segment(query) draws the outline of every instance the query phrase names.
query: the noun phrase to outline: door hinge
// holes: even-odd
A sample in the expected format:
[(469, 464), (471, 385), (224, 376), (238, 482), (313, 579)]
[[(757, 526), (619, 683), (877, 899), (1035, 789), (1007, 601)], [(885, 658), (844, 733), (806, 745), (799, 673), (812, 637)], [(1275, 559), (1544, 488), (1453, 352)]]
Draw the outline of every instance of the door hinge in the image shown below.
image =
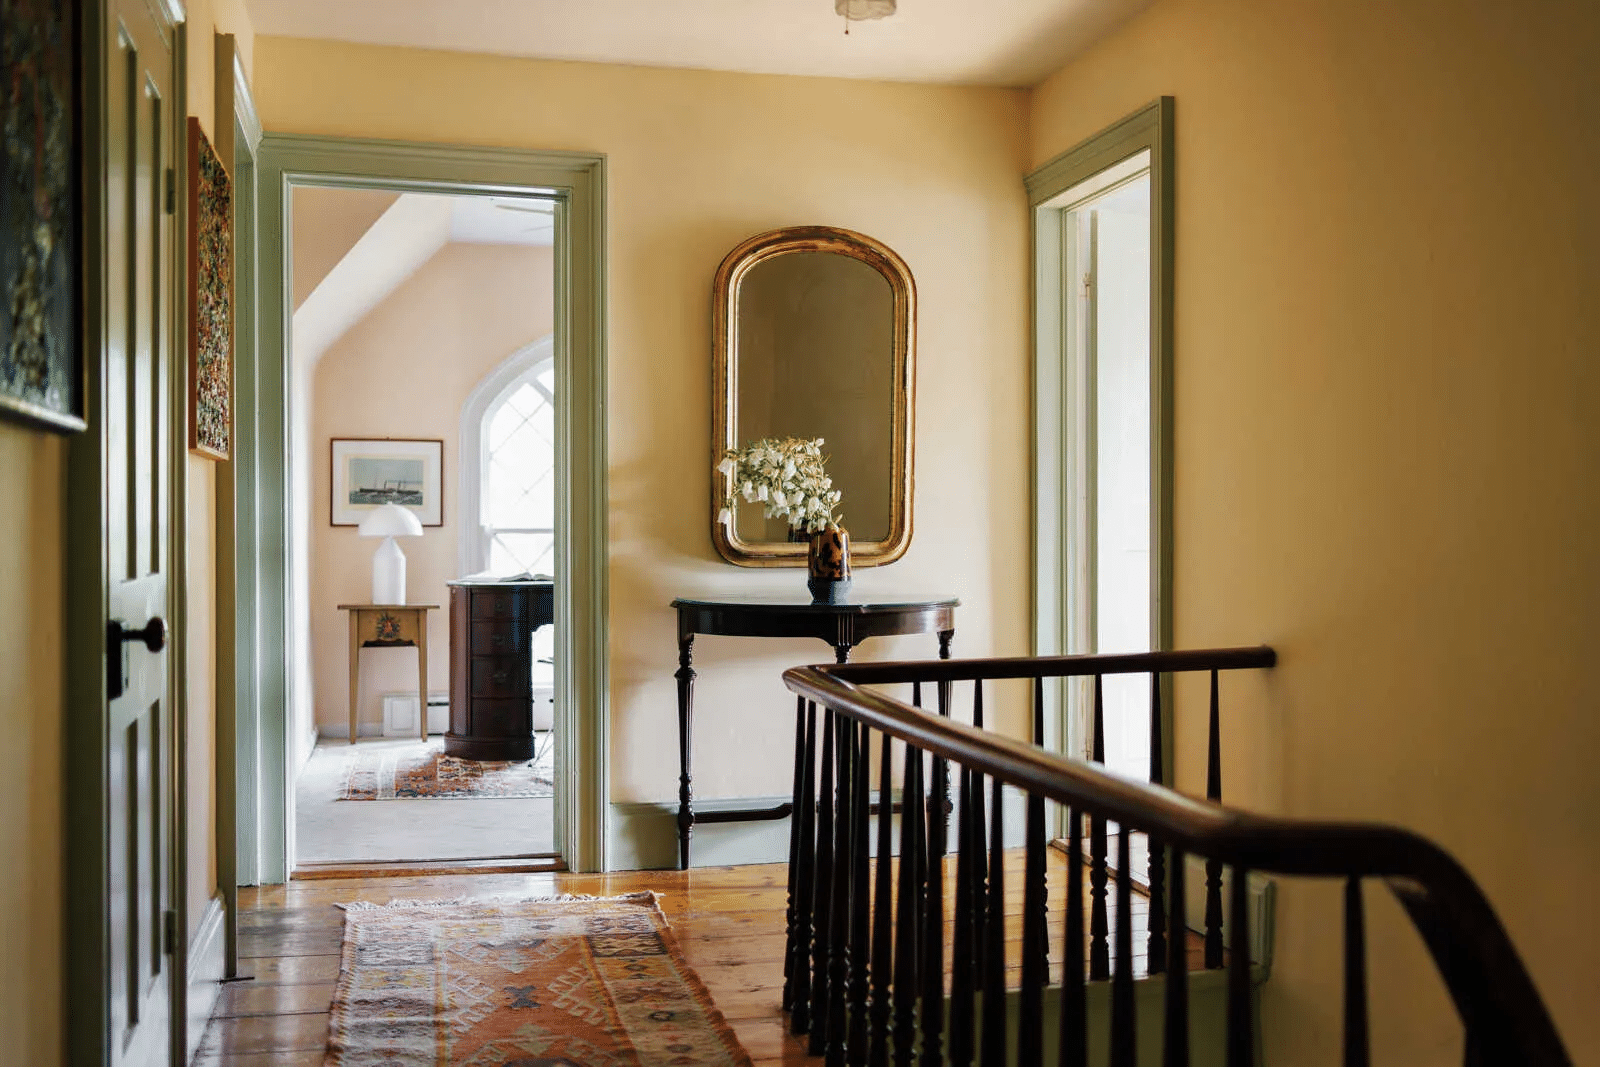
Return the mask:
[(175, 910), (168, 909), (163, 912), (163, 950), (166, 955), (175, 955), (177, 946), (177, 914)]
[(175, 199), (176, 195), (175, 180), (175, 168), (168, 167), (165, 172), (165, 213), (171, 215), (175, 213)]

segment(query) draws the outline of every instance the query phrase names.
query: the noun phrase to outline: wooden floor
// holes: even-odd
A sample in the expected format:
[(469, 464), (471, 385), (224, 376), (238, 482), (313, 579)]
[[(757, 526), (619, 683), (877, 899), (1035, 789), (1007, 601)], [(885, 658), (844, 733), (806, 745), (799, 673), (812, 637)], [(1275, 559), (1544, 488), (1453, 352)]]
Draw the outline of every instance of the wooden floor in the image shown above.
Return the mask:
[[(791, 1036), (779, 1006), (783, 976), (787, 866), (774, 864), (668, 872), (656, 871), (593, 875), (545, 872), (327, 879), (240, 891), (240, 973), (252, 978), (226, 984), (215, 1018), (208, 1027), (196, 1063), (201, 1067), (306, 1067), (322, 1064), (331, 1002), (338, 971), (344, 912), (333, 905), (358, 900), (380, 903), (402, 898), (521, 898), (563, 893), (610, 895), (649, 889), (661, 894), (660, 905), (686, 955), (757, 1065), (817, 1063), (805, 1055), (804, 1039)], [(1007, 870), (1008, 962), (1014, 978), (1019, 959), (1022, 859), (1018, 851)], [(1059, 962), (1065, 860), (1052, 850), (1049, 868), (1052, 959)], [(1136, 953), (1142, 953), (1147, 908), (1143, 896), (1133, 896)], [(1190, 936), (1190, 968), (1200, 967), (1200, 941)], [(946, 893), (948, 915), (954, 889)]]

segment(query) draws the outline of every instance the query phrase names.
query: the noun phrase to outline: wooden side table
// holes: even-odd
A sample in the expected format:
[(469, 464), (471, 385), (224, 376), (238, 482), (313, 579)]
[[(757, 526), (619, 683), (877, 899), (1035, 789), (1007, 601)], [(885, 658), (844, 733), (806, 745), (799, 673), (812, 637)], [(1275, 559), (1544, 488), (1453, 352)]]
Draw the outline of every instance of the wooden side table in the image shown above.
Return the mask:
[(359, 680), (359, 653), (362, 648), (382, 647), (416, 647), (418, 652), (419, 702), (419, 731), (422, 739), (427, 740), (427, 707), (428, 693), (427, 670), (427, 611), (438, 609), (438, 605), (399, 605), (339, 604), (339, 610), (349, 612), (349, 714), (350, 744), (356, 744), (358, 739)]
[(784, 818), (791, 814), (792, 804), (785, 803), (769, 808), (710, 812), (697, 816), (693, 813), (691, 782), (694, 669), (692, 665), (692, 647), (695, 634), (754, 637), (815, 637), (833, 647), (837, 663), (845, 663), (854, 647), (868, 637), (937, 633), (940, 659), (948, 659), (954, 631), (954, 610), (960, 603), (955, 597), (891, 595), (841, 603), (817, 603), (804, 594), (795, 596), (738, 596), (676, 599), (671, 603), (678, 616), (679, 669), (676, 673), (679, 721), (680, 785), (678, 824), (680, 869), (688, 869), (691, 834), (695, 823), (734, 822)]

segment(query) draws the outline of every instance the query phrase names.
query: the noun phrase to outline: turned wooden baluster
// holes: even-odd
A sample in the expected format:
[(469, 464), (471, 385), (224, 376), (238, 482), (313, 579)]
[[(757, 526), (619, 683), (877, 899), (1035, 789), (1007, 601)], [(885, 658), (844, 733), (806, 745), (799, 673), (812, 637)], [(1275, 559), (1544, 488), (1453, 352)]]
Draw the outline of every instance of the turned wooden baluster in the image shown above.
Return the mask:
[[(986, 978), (985, 958), (989, 949), (985, 935), (988, 900), (986, 871), (983, 859), (987, 854), (984, 776), (973, 772), (973, 831), (977, 861), (972, 865), (971, 880), (972, 893), (973, 973), (975, 990), (982, 992)], [(984, 688), (981, 680), (974, 680), (973, 726), (979, 729), (984, 729)]]
[(1121, 823), (1117, 837), (1115, 968), (1111, 989), (1111, 1018), (1110, 1067), (1136, 1067), (1136, 1034), (1134, 1004), (1131, 872), (1130, 847), (1131, 827)]
[(851, 856), (850, 994), (849, 999), (849, 1039), (847, 1043), (847, 1059), (851, 1067), (866, 1067), (869, 1047), (869, 989), (868, 978), (871, 931), (869, 870), (870, 840), (870, 732), (868, 726), (851, 726), (853, 778)]
[(1251, 1000), (1250, 954), (1247, 910), (1248, 906), (1248, 871), (1236, 865), (1232, 871), (1230, 895), (1231, 904), (1228, 925), (1233, 950), (1229, 953), (1227, 981), (1228, 998), (1227, 1015), (1227, 1067), (1255, 1067), (1254, 1045), (1253, 1007)]
[(1366, 978), (1364, 918), (1361, 882), (1358, 877), (1349, 877), (1345, 887), (1345, 971), (1343, 1059), (1344, 1067), (1368, 1067), (1370, 1060)]
[(974, 1045), (974, 978), (972, 965), (975, 945), (972, 908), (972, 869), (981, 862), (981, 853), (974, 854), (973, 813), (974, 773), (962, 765), (958, 768), (957, 857), (949, 1032), (949, 1062), (952, 1067), (971, 1067)]
[(984, 994), (982, 1004), (981, 1049), (983, 1067), (1007, 1067), (1005, 972), (1003, 805), (1002, 782), (995, 777), (992, 781), (990, 813), (988, 897), (984, 938), (988, 945), (985, 957)]
[(798, 851), (800, 869), (795, 873), (796, 893), (796, 916), (794, 933), (789, 946), (791, 961), (791, 988), (788, 1002), (791, 1012), (791, 1031), (798, 1034), (807, 1033), (810, 1025), (811, 969), (816, 857), (815, 822), (816, 801), (815, 778), (816, 703), (808, 701), (802, 762), (802, 786), (795, 796), (793, 817), (800, 823)]
[(887, 1067), (891, 1018), (891, 992), (893, 899), (892, 860), (892, 739), (884, 734), (881, 744), (879, 775), (877, 856), (874, 875), (873, 941), (870, 974), (872, 992), (869, 1067)]
[(1020, 1002), (1017, 1067), (1042, 1067), (1043, 1003), (1044, 988), (1048, 983), (1047, 962), (1037, 947), (1047, 941), (1045, 893), (1045, 854), (1044, 798), (1030, 793), (1026, 799), (1026, 829)]
[(1059, 1067), (1087, 1067), (1087, 1029), (1085, 937), (1084, 920), (1082, 814), (1076, 810), (1068, 809), (1069, 838), (1068, 842), (1065, 925), (1060, 1020)]
[(814, 907), (815, 911), (808, 1052), (813, 1056), (822, 1056), (826, 1049), (828, 1014), (828, 967), (832, 925), (834, 798), (834, 758), (833, 753), (836, 713), (827, 707), (822, 724), (821, 782), (818, 797)]
[(834, 850), (830, 907), (830, 940), (826, 1038), (824, 1056), (827, 1067), (845, 1067), (848, 1027), (847, 1006), (851, 973), (849, 950), (851, 927), (851, 885), (853, 876), (852, 835), (854, 823), (853, 810), (854, 752), (853, 739), (855, 724), (843, 714), (835, 716), (835, 777), (837, 796), (835, 807)]
[(1168, 940), (1165, 997), (1163, 1067), (1189, 1067), (1188, 970), (1186, 935), (1187, 925), (1185, 891), (1185, 856), (1178, 848), (1172, 850), (1172, 865), (1170, 885), (1170, 929), (1176, 933)]
[(915, 1012), (918, 988), (917, 981), (919, 914), (920, 895), (917, 880), (918, 861), (916, 855), (924, 841), (919, 825), (923, 802), (921, 783), (922, 753), (907, 743), (902, 780), (901, 828), (896, 931), (895, 936), (893, 1059), (896, 1067), (911, 1067), (915, 1059)]
[(803, 779), (803, 760), (805, 753), (805, 697), (796, 697), (796, 727), (792, 797), (792, 811), (790, 822), (789, 864), (787, 874), (786, 943), (784, 965), (784, 982), (781, 1000), (782, 1009), (789, 1010), (792, 1006), (794, 951), (797, 935), (796, 903), (797, 887), (796, 878), (799, 859), (801, 820), (800, 816)]
[(924, 830), (927, 840), (922, 921), (923, 947), (919, 963), (921, 981), (921, 1067), (943, 1067), (944, 989), (944, 863), (946, 852), (945, 780), (946, 760), (935, 756), (931, 762), (930, 782), (925, 803), (927, 815)]
[[(1107, 910), (1106, 905), (1108, 877), (1107, 870), (1107, 821), (1103, 816), (1093, 815), (1090, 821), (1090, 893), (1091, 897), (1089, 975), (1090, 981), (1101, 981), (1110, 978)], [(1097, 674), (1094, 678), (1092, 723), (1092, 760), (1103, 765), (1105, 757), (1103, 678)]]
[[(1148, 856), (1147, 873), (1150, 907), (1147, 952), (1147, 970), (1150, 975), (1160, 974), (1165, 968), (1167, 952), (1167, 932), (1164, 898), (1166, 878), (1164, 849), (1147, 836)], [(1160, 675), (1152, 673), (1150, 677), (1151, 700), (1150, 721), (1150, 752), (1149, 771), (1151, 784), (1163, 785), (1165, 768)], [(1181, 931), (1173, 934), (1181, 939)]]
[[(1030, 814), (1036, 800), (1040, 813), (1036, 830), (1030, 821), (1027, 846), (1031, 855), (1035, 840), (1038, 844), (1039, 861), (1036, 869), (1030, 868), (1031, 873), (1024, 887), (1031, 888), (1037, 881), (1037, 893), (1033, 898), (1040, 936), (1026, 947), (1037, 956), (1036, 965), (1043, 985), (1049, 982), (1048, 939), (1044, 934), (1048, 907), (1044, 857), (1048, 839), (1043, 817), (1044, 799), (1030, 796), (1028, 800)], [(1041, 747), (1045, 744), (1044, 721), (1044, 699), (1045, 679), (1034, 679), (1032, 738), (1034, 744)]]
[[(1217, 969), (1223, 966), (1222, 862), (1216, 859), (1208, 859), (1206, 866), (1205, 943), (1204, 963), (1207, 969)], [(1220, 747), (1220, 711), (1218, 682), (1219, 672), (1213, 669), (1210, 674), (1209, 729), (1207, 787), (1207, 799), (1220, 804), (1222, 796), (1222, 781)]]

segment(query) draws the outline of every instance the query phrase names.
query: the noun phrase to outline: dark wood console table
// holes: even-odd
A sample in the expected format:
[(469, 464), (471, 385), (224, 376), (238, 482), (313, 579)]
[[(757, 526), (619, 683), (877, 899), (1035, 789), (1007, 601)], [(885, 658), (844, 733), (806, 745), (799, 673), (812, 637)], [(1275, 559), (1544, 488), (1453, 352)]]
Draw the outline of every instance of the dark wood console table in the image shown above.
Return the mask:
[(692, 646), (696, 634), (749, 637), (816, 637), (833, 647), (837, 663), (847, 662), (854, 646), (871, 637), (937, 633), (940, 658), (948, 659), (954, 631), (954, 610), (960, 601), (950, 596), (867, 595), (844, 603), (815, 603), (804, 593), (792, 597), (760, 595), (676, 599), (672, 603), (678, 618), (679, 667), (676, 673), (679, 723), (680, 791), (677, 821), (680, 869), (688, 869), (692, 831), (695, 824), (752, 821), (785, 818), (793, 811), (790, 802), (767, 808), (716, 811), (696, 816), (693, 811), (691, 782), (694, 670), (692, 666)]
[(539, 626), (553, 622), (553, 583), (548, 581), (492, 582), (459, 581), (449, 583), (451, 672), (449, 729), (445, 736), (445, 752), (450, 755), (473, 760), (516, 761), (533, 759), (531, 635)]

